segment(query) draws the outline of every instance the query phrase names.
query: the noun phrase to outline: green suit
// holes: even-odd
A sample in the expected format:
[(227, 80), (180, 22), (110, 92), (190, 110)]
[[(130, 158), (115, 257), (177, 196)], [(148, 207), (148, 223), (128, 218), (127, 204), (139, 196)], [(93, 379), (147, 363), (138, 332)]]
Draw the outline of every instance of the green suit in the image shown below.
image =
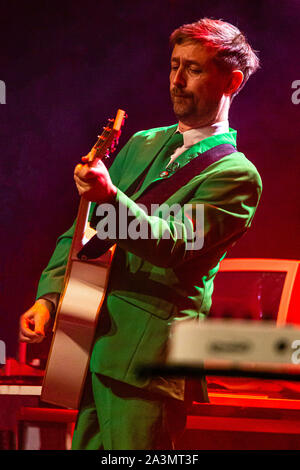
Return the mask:
[[(140, 131), (133, 136), (118, 154), (110, 169), (111, 180), (118, 188), (116, 210), (130, 209), (133, 216), (149, 226), (156, 239), (116, 239), (117, 248), (111, 273), (106, 303), (107, 316), (105, 324), (96, 339), (91, 359), (91, 370), (124, 382), (141, 387), (148, 384), (136, 377), (135, 370), (140, 364), (159, 361), (164, 356), (170, 323), (174, 318), (203, 317), (210, 309), (214, 278), (218, 270), (220, 260), (225, 256), (228, 249), (245, 231), (251, 224), (261, 193), (261, 179), (254, 165), (242, 154), (238, 152), (231, 154), (208, 167), (178, 191), (168, 200), (168, 204), (204, 204), (204, 244), (201, 250), (186, 250), (187, 241), (184, 237), (184, 229), (180, 231), (177, 223), (145, 214), (134, 201), (139, 197), (152, 181), (158, 178), (168, 161), (160, 161), (161, 150), (174, 131), (176, 126)], [(62, 292), (63, 278), (74, 226), (58, 239), (56, 248), (48, 265), (42, 274), (38, 288), (37, 298), (51, 292)], [(236, 132), (230, 128), (230, 132), (206, 138), (180, 155), (177, 160), (182, 168), (191, 158), (221, 143), (235, 144)], [(139, 190), (130, 199), (125, 193), (149, 165), (153, 162)], [(173, 390), (172, 394), (180, 398), (182, 390)], [(161, 386), (165, 389), (165, 380)]]
[[(153, 235), (152, 239), (122, 239), (116, 235), (117, 247), (111, 273), (106, 300), (96, 336), (91, 358), (91, 371), (134, 386), (159, 389), (162, 393), (183, 400), (183, 381), (157, 378), (150, 382), (136, 377), (136, 368), (141, 365), (162, 360), (165, 356), (170, 324), (175, 319), (202, 318), (209, 312), (214, 278), (218, 270), (220, 260), (224, 258), (228, 249), (250, 226), (261, 194), (262, 186), (260, 177), (254, 165), (240, 152), (232, 153), (208, 167), (168, 199), (167, 204), (191, 204), (195, 210), (198, 204), (204, 204), (204, 246), (199, 250), (187, 250), (186, 231), (181, 223), (173, 219), (165, 220), (155, 215), (148, 215), (134, 202), (159, 175), (169, 161), (162, 151), (165, 144), (176, 129), (177, 125), (137, 132), (126, 144), (115, 159), (110, 169), (111, 179), (118, 189), (115, 207), (117, 212), (130, 209), (132, 222), (138, 221), (147, 226)], [(74, 227), (58, 238), (56, 248), (50, 262), (43, 272), (38, 287), (37, 298), (52, 292), (62, 292), (63, 278)], [(236, 132), (231, 129), (228, 133), (221, 134), (206, 138), (183, 153), (176, 160), (182, 167), (193, 158), (201, 158), (201, 153), (217, 145), (224, 143), (236, 144)], [(142, 176), (146, 175), (138, 191), (134, 193), (133, 188)]]

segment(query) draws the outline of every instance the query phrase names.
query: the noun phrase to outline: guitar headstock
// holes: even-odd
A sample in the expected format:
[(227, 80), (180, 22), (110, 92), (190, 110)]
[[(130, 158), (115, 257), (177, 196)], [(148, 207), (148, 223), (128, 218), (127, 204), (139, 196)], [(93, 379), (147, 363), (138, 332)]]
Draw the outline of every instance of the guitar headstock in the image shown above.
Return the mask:
[(93, 148), (94, 152), (90, 152), (89, 157), (89, 162), (92, 162), (95, 158), (99, 159), (108, 158), (110, 154), (114, 152), (118, 144), (121, 133), (121, 129), (124, 124), (125, 120), (127, 116), (124, 110), (118, 109), (115, 119), (109, 119), (105, 127), (103, 127), (103, 131), (101, 135), (99, 135), (96, 143)]

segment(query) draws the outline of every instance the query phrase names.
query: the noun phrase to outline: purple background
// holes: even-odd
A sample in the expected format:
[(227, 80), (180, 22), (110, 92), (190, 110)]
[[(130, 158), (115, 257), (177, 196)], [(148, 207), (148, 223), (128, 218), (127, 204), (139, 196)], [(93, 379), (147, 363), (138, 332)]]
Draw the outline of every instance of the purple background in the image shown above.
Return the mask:
[(7, 104), (0, 106), (1, 163), (0, 182), (1, 207), (0, 338), (6, 341), (8, 355), (15, 356), (19, 315), (33, 303), (39, 276), (53, 250), (57, 236), (71, 225), (76, 214), (79, 201), (72, 178), (73, 169), (80, 156), (88, 152), (108, 117), (113, 117), (119, 107), (125, 109), (129, 116), (120, 141), (121, 147), (135, 131), (175, 123), (168, 92), (169, 56), (168, 36), (180, 24), (194, 21), (204, 16), (220, 18), (233, 23), (245, 32), (254, 48), (260, 52), (262, 67), (250, 80), (233, 104), (229, 123), (239, 131), (238, 146), (257, 167), (263, 177), (264, 193), (251, 230), (229, 254), (233, 257), (250, 257), (299, 258), (299, 148), (298, 143), (300, 108), (291, 102), (292, 82), (300, 78), (299, 61), (299, 36), (300, 6), (298, 0), (222, 1), (191, 0), (65, 1), (0, 1), (0, 42), (1, 46), (0, 79), (5, 81), (7, 89)]

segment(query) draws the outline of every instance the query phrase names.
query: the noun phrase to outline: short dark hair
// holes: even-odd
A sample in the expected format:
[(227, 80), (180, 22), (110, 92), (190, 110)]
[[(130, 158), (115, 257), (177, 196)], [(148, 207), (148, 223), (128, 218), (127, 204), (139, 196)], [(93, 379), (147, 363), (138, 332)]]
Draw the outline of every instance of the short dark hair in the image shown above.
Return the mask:
[(213, 59), (218, 66), (228, 71), (238, 69), (242, 71), (244, 75), (243, 81), (238, 90), (231, 97), (235, 96), (242, 88), (251, 75), (259, 68), (259, 58), (248, 42), (244, 34), (238, 28), (227, 22), (220, 20), (211, 19), (207, 18), (203, 18), (196, 22), (189, 24), (185, 24), (173, 31), (170, 37), (170, 43), (173, 48), (177, 44), (181, 44), (185, 42), (197, 42), (211, 49), (217, 51)]

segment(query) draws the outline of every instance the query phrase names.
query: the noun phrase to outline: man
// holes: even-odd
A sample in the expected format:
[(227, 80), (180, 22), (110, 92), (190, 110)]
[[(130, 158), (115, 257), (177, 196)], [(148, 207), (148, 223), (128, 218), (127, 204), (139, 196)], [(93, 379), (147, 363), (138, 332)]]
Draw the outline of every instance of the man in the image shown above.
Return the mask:
[[(259, 65), (258, 58), (240, 31), (229, 23), (204, 18), (198, 22), (178, 28), (171, 36), (172, 53), (170, 79), (170, 90), (174, 111), (178, 121), (176, 125), (139, 132), (133, 136), (120, 152), (108, 172), (104, 164), (92, 169), (86, 164), (76, 165), (74, 176), (79, 194), (95, 203), (91, 223), (95, 215), (95, 207), (104, 202), (112, 204), (117, 213), (125, 209), (131, 213), (131, 219), (147, 229), (152, 237), (134, 239), (115, 236), (111, 241), (117, 245), (105, 302), (101, 314), (90, 363), (90, 368), (73, 441), (73, 449), (172, 449), (176, 438), (184, 428), (185, 418), (184, 394), (185, 386), (184, 380), (159, 377), (147, 380), (136, 377), (137, 366), (165, 359), (170, 323), (176, 319), (194, 318), (196, 322), (209, 313), (213, 283), (219, 264), (229, 249), (251, 224), (261, 193), (261, 181), (257, 170), (242, 153), (235, 151), (237, 133), (228, 126), (228, 113), (232, 100)], [(73, 232), (73, 227), (58, 239), (56, 249), (40, 280), (36, 303), (21, 318), (20, 340), (37, 343), (43, 339), (45, 326), (49, 320), (63, 286), (63, 277)], [(231, 148), (222, 158), (216, 159), (171, 193), (160, 190), (161, 203), (188, 205), (193, 209), (182, 222), (171, 217), (166, 219), (156, 214), (149, 215), (136, 204), (154, 187), (158, 189), (175, 181), (176, 175), (187, 175), (187, 170), (205, 162), (208, 155), (225, 144)], [(199, 237), (204, 239), (204, 245), (195, 249), (188, 245), (187, 232), (197, 225), (196, 214), (199, 207), (204, 207), (204, 227), (197, 228)], [(171, 142), (179, 137), (177, 149), (171, 148)]]

